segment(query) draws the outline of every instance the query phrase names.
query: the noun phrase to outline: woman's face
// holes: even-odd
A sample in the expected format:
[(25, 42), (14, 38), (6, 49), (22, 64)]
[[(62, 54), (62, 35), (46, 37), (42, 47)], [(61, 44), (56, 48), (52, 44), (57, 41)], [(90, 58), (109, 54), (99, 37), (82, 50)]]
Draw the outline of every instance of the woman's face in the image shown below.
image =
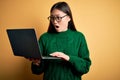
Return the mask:
[(57, 9), (54, 9), (51, 13), (50, 20), (54, 26), (54, 28), (55, 28), (57, 32), (62, 32), (67, 30), (68, 28), (68, 22), (70, 21), (70, 17), (65, 13), (64, 12)]

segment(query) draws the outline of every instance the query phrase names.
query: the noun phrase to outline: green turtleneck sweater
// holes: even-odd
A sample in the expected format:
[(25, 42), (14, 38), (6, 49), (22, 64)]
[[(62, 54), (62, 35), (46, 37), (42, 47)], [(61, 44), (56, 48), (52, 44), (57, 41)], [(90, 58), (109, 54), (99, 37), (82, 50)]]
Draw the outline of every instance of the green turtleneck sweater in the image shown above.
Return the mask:
[(69, 30), (68, 30), (64, 32), (54, 33), (45, 33), (41, 36), (39, 40), (39, 44), (41, 51), (42, 52), (44, 56), (51, 56), (48, 54), (50, 54), (57, 51), (59, 52), (63, 52), (63, 53), (68, 55), (70, 57), (69, 61), (61, 60), (63, 59), (53, 60), (42, 60), (40, 64), (40, 66), (35, 66), (37, 65), (32, 64), (32, 73), (35, 74), (40, 74), (44, 72), (43, 80), (81, 80), (81, 76), (89, 71), (90, 65), (91, 65), (91, 61), (89, 57), (89, 52), (86, 41), (84, 36), (81, 32)]

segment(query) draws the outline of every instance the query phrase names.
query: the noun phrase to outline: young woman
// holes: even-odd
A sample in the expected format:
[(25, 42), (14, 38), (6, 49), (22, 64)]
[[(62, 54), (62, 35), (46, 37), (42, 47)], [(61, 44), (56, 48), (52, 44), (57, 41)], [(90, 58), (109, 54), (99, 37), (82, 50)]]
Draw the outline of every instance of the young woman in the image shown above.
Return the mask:
[(89, 71), (90, 65), (91, 65), (91, 61), (89, 57), (89, 52), (86, 41), (84, 35), (80, 32), (76, 30), (73, 20), (72, 15), (70, 8), (66, 2), (59, 2), (55, 4), (54, 4), (51, 9), (50, 11), (50, 15), (48, 18), (50, 21), (49, 28), (48, 26), (48, 31), (42, 35), (41, 36), (39, 40), (39, 45), (44, 56), (51, 56), (58, 57), (61, 59), (47, 60), (40, 60), (36, 59), (35, 61), (33, 58), (31, 67), (32, 69), (32, 73), (35, 74), (39, 74), (44, 73), (43, 80), (81, 80), (81, 76)]

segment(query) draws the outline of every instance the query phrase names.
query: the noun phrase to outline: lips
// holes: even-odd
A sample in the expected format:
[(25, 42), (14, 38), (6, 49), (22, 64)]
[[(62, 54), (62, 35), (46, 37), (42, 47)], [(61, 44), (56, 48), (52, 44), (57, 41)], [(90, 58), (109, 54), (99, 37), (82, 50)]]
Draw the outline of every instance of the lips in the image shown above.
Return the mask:
[(57, 28), (59, 28), (59, 26), (54, 26)]

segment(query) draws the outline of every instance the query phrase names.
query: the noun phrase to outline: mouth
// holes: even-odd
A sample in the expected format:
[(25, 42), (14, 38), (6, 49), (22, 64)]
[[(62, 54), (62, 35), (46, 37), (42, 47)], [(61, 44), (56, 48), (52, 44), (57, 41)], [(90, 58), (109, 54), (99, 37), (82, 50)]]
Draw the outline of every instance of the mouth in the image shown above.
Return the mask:
[(59, 26), (55, 26), (55, 28), (59, 28)]

